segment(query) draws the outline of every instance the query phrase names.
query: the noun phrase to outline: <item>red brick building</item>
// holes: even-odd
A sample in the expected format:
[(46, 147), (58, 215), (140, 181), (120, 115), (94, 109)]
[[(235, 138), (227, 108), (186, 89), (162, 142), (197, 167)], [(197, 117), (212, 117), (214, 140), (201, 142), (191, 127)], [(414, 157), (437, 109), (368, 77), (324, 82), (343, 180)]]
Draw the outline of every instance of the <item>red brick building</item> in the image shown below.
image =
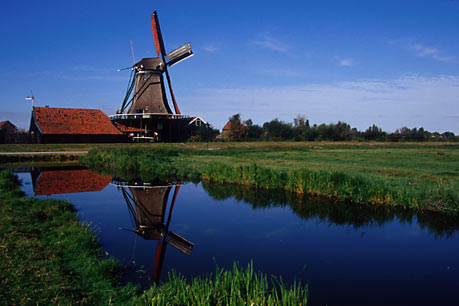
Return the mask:
[(48, 107), (34, 107), (33, 110), (29, 129), (33, 143), (105, 143), (126, 142), (126, 136), (112, 124), (109, 118), (102, 111), (95, 109), (52, 108)]

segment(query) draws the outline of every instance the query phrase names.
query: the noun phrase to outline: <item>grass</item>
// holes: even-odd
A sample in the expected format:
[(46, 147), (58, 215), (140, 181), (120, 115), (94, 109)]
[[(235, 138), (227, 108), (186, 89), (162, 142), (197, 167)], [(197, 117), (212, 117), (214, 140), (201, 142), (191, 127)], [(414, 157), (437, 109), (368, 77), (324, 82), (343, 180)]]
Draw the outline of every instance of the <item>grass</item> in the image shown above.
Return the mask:
[(190, 179), (195, 181), (200, 179), (225, 183), (236, 183), (267, 189), (282, 189), (298, 193), (338, 198), (353, 202), (380, 205), (399, 206), (424, 211), (433, 211), (451, 214), (459, 214), (459, 144), (446, 143), (360, 143), (346, 142), (338, 143), (322, 142), (302, 143), (284, 142), (233, 143), (211, 144), (208, 151), (206, 144), (173, 144), (147, 145), (136, 147), (102, 148), (91, 150), (88, 156), (82, 158), (82, 162), (93, 168), (127, 178), (140, 177), (147, 180), (158, 177), (164, 179)]
[(148, 302), (153, 305), (234, 305), (306, 305), (308, 298), (308, 288), (298, 283), (294, 283), (288, 290), (281, 279), (271, 278), (269, 281), (267, 276), (261, 273), (255, 273), (251, 262), (244, 270), (235, 263), (232, 271), (227, 271), (217, 268), (215, 275), (211, 275), (204, 278), (194, 278), (189, 285), (183, 277), (173, 272), (169, 274), (169, 281), (162, 286), (158, 287), (153, 287), (146, 291), (139, 300)]
[(106, 304), (110, 300), (118, 304), (122, 304), (128, 302), (135, 291), (132, 286), (118, 287), (120, 272), (120, 267), (115, 260), (111, 259), (100, 260), (101, 254), (97, 240), (87, 225), (78, 224), (76, 214), (71, 205), (64, 201), (52, 200), (39, 200), (25, 197), (17, 188), (17, 179), (9, 172), (3, 170), (0, 174), (0, 269), (1, 273), (0, 304), (8, 305), (31, 304), (43, 305), (58, 304), (82, 304), (91, 305)]
[(189, 305), (193, 304), (208, 305), (241, 305), (248, 302), (266, 305), (306, 305), (308, 294), (307, 288), (296, 283), (289, 287), (273, 279), (269, 282), (267, 276), (260, 272), (254, 273), (252, 264), (243, 270), (235, 265), (232, 271), (217, 269), (216, 274), (194, 278), (189, 281), (173, 272), (169, 276), (169, 280), (142, 292), (132, 285), (120, 285), (120, 278), (123, 268), (112, 258), (104, 258), (98, 244), (96, 237), (87, 224), (79, 224), (72, 205), (64, 201), (48, 199), (42, 200), (26, 197), (18, 189), (18, 178), (8, 171), (0, 171), (0, 305), (52, 305)]

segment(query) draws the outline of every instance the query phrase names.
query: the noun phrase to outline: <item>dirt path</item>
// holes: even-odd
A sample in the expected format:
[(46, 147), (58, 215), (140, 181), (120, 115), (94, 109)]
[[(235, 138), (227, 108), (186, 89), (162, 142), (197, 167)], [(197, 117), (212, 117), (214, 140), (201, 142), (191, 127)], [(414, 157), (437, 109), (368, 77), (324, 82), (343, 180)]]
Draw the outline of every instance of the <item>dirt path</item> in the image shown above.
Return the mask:
[(46, 152), (0, 152), (0, 155), (46, 155), (65, 154), (77, 154), (84, 155), (88, 153), (88, 151), (48, 151)]

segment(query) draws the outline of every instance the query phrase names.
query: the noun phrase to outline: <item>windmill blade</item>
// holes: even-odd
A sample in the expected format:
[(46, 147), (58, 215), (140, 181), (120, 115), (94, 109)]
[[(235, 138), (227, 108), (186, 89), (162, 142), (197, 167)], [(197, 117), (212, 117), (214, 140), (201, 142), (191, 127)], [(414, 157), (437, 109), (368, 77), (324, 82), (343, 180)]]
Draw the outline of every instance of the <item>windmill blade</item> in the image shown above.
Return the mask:
[(133, 66), (134, 66), (136, 62), (135, 59), (134, 51), (133, 42), (134, 41), (130, 40), (131, 50), (132, 58), (133, 62)]
[(171, 231), (169, 231), (168, 236), (169, 234), (169, 239), (168, 243), (177, 249), (185, 254), (190, 256), (192, 252), (193, 246), (194, 248), (194, 243), (189, 241), (183, 237)]
[(169, 74), (167, 69), (165, 69), (166, 76), (168, 83), (169, 90), (170, 92), (174, 107), (176, 114), (181, 115), (181, 113), (178, 107), (173, 91)]
[[(159, 23), (158, 16), (156, 11), (154, 11), (151, 17), (152, 27), (155, 46), (157, 53), (157, 55), (161, 57), (164, 63), (166, 63), (165, 56), (166, 54), (163, 40)], [(167, 69), (167, 65), (165, 65), (164, 69), (166, 76), (170, 93), (174, 106), (174, 107), (176, 114), (181, 115), (181, 113), (178, 107), (173, 91), (169, 74)]]
[(154, 39), (154, 42), (157, 54), (158, 57), (165, 54), (164, 45), (159, 24), (158, 16), (156, 11), (154, 11), (151, 17), (152, 30)]
[(190, 43), (188, 43), (170, 52), (167, 56), (169, 60), (167, 63), (168, 66), (172, 66), (194, 55), (192, 49), (191, 51), (191, 47)]

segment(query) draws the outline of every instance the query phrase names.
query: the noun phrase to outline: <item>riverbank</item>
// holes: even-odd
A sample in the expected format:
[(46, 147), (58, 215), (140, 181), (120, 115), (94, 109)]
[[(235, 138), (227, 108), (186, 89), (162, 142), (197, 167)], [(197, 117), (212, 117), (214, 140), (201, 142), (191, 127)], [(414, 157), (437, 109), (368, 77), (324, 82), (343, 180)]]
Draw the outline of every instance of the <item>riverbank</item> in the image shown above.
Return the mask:
[(136, 291), (132, 286), (122, 287), (115, 286), (119, 282), (120, 268), (114, 259), (100, 260), (102, 254), (98, 247), (98, 242), (87, 225), (82, 225), (78, 223), (76, 214), (71, 205), (63, 201), (53, 200), (39, 200), (25, 197), (18, 189), (16, 178), (9, 172), (3, 170), (0, 174), (0, 206), (1, 264), (2, 282), (0, 298), (2, 304), (8, 305), (29, 304), (105, 304), (110, 300), (118, 304), (122, 304), (128, 302)]
[(257, 303), (269, 305), (304, 305), (307, 301), (307, 287), (296, 285), (289, 287), (279, 284), (274, 289), (265, 274), (255, 273), (251, 265), (243, 269), (236, 265), (231, 272), (218, 269), (214, 276), (205, 276), (188, 281), (178, 275), (172, 274), (167, 282), (142, 292), (131, 285), (121, 285), (120, 278), (123, 269), (115, 259), (105, 257), (99, 248), (98, 241), (88, 225), (78, 223), (76, 213), (71, 204), (59, 200), (27, 198), (18, 188), (17, 178), (10, 172), (0, 170), (0, 304), (10, 305), (27, 304), (47, 305), (51, 304), (94, 305), (164, 305), (165, 301), (180, 305), (196, 304), (203, 305), (227, 304), (234, 305)]
[(196, 181), (203, 180), (248, 185), (256, 188), (273, 189), (281, 189), (297, 193), (337, 198), (363, 204), (397, 206), (422, 211), (437, 212), (454, 215), (459, 214), (459, 144), (419, 143), (359, 143), (347, 142), (339, 143), (315, 142), (311, 143), (268, 142), (256, 143), (192, 144), (164, 144), (139, 147), (101, 148), (90, 150), (89, 155), (82, 158), (82, 162), (92, 168), (130, 179), (138, 177), (148, 180), (159, 177), (163, 179)]

